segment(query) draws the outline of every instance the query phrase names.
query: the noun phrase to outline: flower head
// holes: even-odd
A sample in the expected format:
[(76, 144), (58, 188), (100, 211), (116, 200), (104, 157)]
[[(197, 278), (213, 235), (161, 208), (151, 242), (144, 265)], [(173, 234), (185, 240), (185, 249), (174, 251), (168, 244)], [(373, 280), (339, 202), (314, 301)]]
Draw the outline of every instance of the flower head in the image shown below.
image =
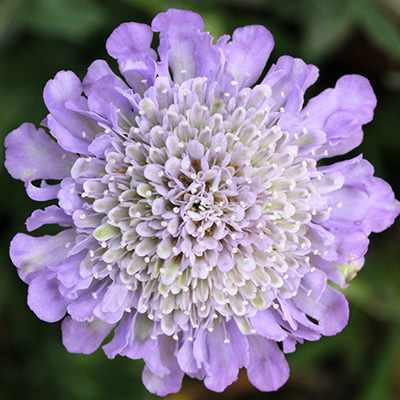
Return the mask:
[[(45, 86), (44, 99), (49, 112), (44, 124), (52, 136), (30, 124), (24, 124), (6, 137), (6, 167), (14, 178), (24, 180), (29, 197), (40, 201), (56, 199), (57, 204), (36, 211), (26, 220), (29, 232), (45, 224), (57, 224), (64, 228), (55, 236), (34, 237), (18, 233), (12, 242), (10, 253), (22, 279), (29, 284), (28, 304), (41, 320), (52, 322), (62, 319), (63, 343), (70, 352), (90, 353), (96, 350), (113, 330), (115, 336), (102, 348), (110, 359), (118, 354), (145, 360), (143, 380), (148, 389), (162, 396), (179, 390), (184, 374), (200, 379), (212, 390), (222, 391), (237, 378), (239, 368), (246, 367), (250, 381), (262, 391), (277, 390), (288, 379), (289, 369), (283, 353), (294, 351), (296, 343), (338, 333), (348, 321), (348, 306), (344, 296), (329, 285), (328, 279), (342, 286), (362, 267), (370, 232), (380, 232), (392, 224), (400, 209), (388, 184), (373, 175), (373, 167), (361, 157), (321, 167), (317, 161), (347, 152), (361, 144), (363, 125), (372, 119), (376, 99), (368, 81), (359, 75), (347, 75), (303, 106), (304, 91), (317, 79), (317, 68), (287, 56), (279, 58), (259, 84), (253, 86), (259, 79), (273, 47), (272, 35), (262, 26), (246, 26), (212, 44), (212, 37), (204, 29), (199, 14), (172, 9), (155, 17), (151, 27), (133, 22), (120, 25), (107, 40), (107, 51), (117, 60), (123, 79), (112, 72), (105, 60), (94, 61), (82, 83), (72, 71), (61, 71)], [(159, 32), (159, 58), (150, 46), (154, 32)], [(49, 185), (45, 180), (59, 180)]]

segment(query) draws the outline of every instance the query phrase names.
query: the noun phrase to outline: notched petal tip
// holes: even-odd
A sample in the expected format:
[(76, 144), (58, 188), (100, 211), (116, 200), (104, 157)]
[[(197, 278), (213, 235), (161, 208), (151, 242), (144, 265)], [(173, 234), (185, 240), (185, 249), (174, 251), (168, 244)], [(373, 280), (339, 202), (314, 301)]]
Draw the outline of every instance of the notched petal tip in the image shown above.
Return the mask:
[(222, 49), (226, 57), (226, 70), (231, 73), (238, 83), (240, 88), (249, 86), (256, 82), (262, 72), (274, 46), (274, 40), (272, 34), (264, 27), (260, 25), (253, 25), (236, 29), (232, 36), (232, 41), (226, 44), (221, 43)]

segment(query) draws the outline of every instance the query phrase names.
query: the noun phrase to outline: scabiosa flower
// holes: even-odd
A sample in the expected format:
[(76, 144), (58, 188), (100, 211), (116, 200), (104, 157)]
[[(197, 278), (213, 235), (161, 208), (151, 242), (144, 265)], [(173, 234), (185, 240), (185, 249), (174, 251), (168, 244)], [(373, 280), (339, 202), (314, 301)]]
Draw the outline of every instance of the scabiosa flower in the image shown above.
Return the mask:
[[(246, 367), (249, 379), (261, 391), (277, 390), (288, 379), (289, 369), (283, 353), (294, 352), (296, 343), (338, 333), (348, 321), (348, 305), (343, 295), (329, 285), (328, 280), (344, 287), (362, 266), (370, 232), (380, 232), (392, 224), (400, 209), (389, 185), (373, 175), (373, 167), (361, 157), (320, 167), (318, 160), (346, 153), (362, 142), (362, 125), (372, 120), (376, 99), (368, 81), (359, 75), (347, 75), (303, 106), (304, 91), (317, 80), (317, 68), (292, 57), (282, 56), (257, 85), (274, 43), (271, 35), (263, 26), (249, 26), (235, 30), (232, 37), (222, 36), (215, 45), (198, 14), (172, 9), (155, 17), (151, 26), (127, 22), (116, 29), (107, 41), (107, 51), (117, 60), (123, 79), (112, 72), (105, 60), (94, 61), (82, 83), (72, 71), (61, 71), (44, 87), (44, 100), (50, 113), (43, 123), (55, 140), (44, 131), (26, 123), (6, 137), (6, 167), (12, 176), (25, 182), (28, 195), (38, 201), (55, 199), (57, 204), (36, 211), (26, 220), (29, 232), (45, 224), (57, 224), (64, 228), (54, 236), (34, 237), (20, 233), (12, 240), (10, 254), (22, 280), (29, 284), (28, 304), (40, 319), (50, 322), (62, 320), (63, 343), (70, 352), (89, 353), (95, 351), (112, 331), (112, 339), (102, 347), (110, 359), (118, 354), (146, 361), (142, 379), (149, 390), (162, 396), (179, 390), (184, 374), (202, 380), (210, 390), (222, 391), (237, 378), (239, 368)], [(150, 46), (154, 32), (159, 33), (159, 58)]]

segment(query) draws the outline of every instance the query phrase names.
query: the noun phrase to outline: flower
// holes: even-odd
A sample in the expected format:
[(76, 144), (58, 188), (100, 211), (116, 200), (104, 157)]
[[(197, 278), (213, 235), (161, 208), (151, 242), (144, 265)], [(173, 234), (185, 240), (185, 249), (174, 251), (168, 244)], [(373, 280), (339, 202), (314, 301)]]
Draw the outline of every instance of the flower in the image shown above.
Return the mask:
[[(362, 142), (362, 125), (371, 121), (377, 100), (366, 78), (350, 74), (338, 80), (334, 88), (325, 90), (303, 106), (304, 91), (318, 78), (317, 67), (283, 55), (256, 86), (274, 45), (272, 36), (263, 26), (247, 26), (219, 39), (215, 45), (199, 14), (172, 9), (155, 17), (151, 27), (137, 23), (122, 23), (107, 40), (107, 52), (117, 60), (123, 79), (114, 74), (106, 62), (98, 59), (90, 67), (82, 83), (72, 71), (60, 71), (44, 88), (44, 98), (49, 114), (43, 124), (54, 138), (27, 122), (6, 137), (6, 167), (12, 176), (25, 182), (28, 195), (39, 202), (54, 199), (58, 203), (34, 212), (26, 221), (29, 232), (45, 224), (59, 224), (63, 229), (54, 236), (33, 237), (19, 232), (11, 243), (10, 254), (22, 280), (29, 285), (28, 304), (40, 319), (53, 323), (65, 317), (62, 323), (63, 343), (69, 352), (91, 354), (113, 332), (113, 338), (102, 347), (109, 358), (121, 355), (146, 361), (142, 379), (149, 390), (162, 396), (179, 390), (184, 374), (202, 380), (210, 390), (222, 391), (237, 378), (238, 369), (246, 366), (249, 379), (259, 390), (274, 391), (286, 382), (290, 370), (283, 354), (294, 351), (296, 343), (338, 333), (348, 321), (348, 305), (344, 295), (331, 286), (328, 280), (344, 287), (363, 265), (369, 234), (387, 229), (400, 211), (389, 184), (373, 176), (373, 167), (361, 157), (318, 167), (318, 160), (347, 153)], [(154, 32), (159, 32), (159, 62), (151, 44)]]

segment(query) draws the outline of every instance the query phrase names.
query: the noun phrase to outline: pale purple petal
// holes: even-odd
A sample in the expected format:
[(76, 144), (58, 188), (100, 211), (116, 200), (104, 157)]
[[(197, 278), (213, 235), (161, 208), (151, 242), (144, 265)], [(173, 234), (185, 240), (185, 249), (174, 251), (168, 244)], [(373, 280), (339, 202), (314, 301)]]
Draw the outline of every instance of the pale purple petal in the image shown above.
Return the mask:
[(57, 224), (64, 227), (70, 226), (72, 225), (72, 221), (71, 217), (66, 214), (64, 210), (54, 205), (48, 207), (43, 210), (35, 210), (32, 214), (27, 220), (26, 223), (28, 231), (32, 231), (39, 228), (45, 224)]
[(76, 157), (71, 154), (67, 154), (47, 135), (43, 129), (36, 130), (33, 124), (25, 123), (8, 135), (5, 141), (6, 153), (6, 158), (5, 165), (11, 175), (16, 179), (20, 179), (25, 182), (32, 181), (38, 179), (61, 179), (69, 175), (70, 169)]
[(143, 383), (152, 392), (160, 396), (164, 396), (170, 393), (175, 393), (179, 391), (181, 387), (183, 375), (184, 375), (177, 362), (175, 354), (177, 344), (175, 340), (170, 337), (164, 336), (158, 337), (158, 346), (153, 351), (153, 353), (158, 353), (156, 358), (163, 368), (160, 369), (160, 365), (155, 368), (155, 364), (149, 365), (150, 360), (149, 356), (144, 358), (146, 363), (143, 373)]
[(276, 343), (274, 341), (266, 339), (260, 336), (248, 336), (249, 346), (249, 364), (247, 368), (248, 377), (251, 383), (260, 390), (265, 391), (274, 391), (281, 387), (287, 380), (289, 376), (289, 366), (283, 354)]
[(98, 348), (114, 327), (114, 325), (108, 324), (96, 319), (90, 322), (82, 322), (74, 321), (72, 318), (68, 317), (64, 319), (62, 326), (62, 336), (63, 344), (70, 353), (77, 353), (90, 354), (97, 350)]
[(274, 41), (272, 35), (265, 27), (258, 25), (254, 25), (236, 29), (233, 34), (230, 42), (221, 46), (226, 58), (226, 71), (231, 74), (234, 79), (238, 82), (239, 89), (249, 86), (255, 83), (263, 70), (271, 52), (274, 46)]
[[(376, 103), (376, 98), (368, 80), (358, 75), (346, 75), (337, 81), (335, 88), (326, 90), (317, 96), (311, 99), (303, 110), (302, 115), (308, 117), (305, 122), (305, 126), (309, 129), (319, 129), (325, 131), (328, 143), (322, 148), (328, 152), (328, 156), (332, 156), (345, 153), (358, 146), (362, 140), (361, 125), (365, 124), (371, 121)], [(338, 126), (338, 130), (334, 129)]]
[(32, 311), (36, 314), (38, 318), (47, 322), (55, 322), (64, 317), (69, 301), (63, 297), (58, 289), (58, 283), (52, 274), (43, 273), (35, 277), (29, 284), (28, 297), (28, 304)]
[(48, 266), (54, 266), (59, 265), (62, 261), (66, 259), (68, 252), (66, 245), (74, 240), (76, 233), (71, 229), (67, 229), (54, 236), (33, 237), (22, 233), (17, 234), (13, 239), (10, 246), (10, 256), (13, 263), (18, 269), (18, 273), (22, 280), (28, 283)]
[(82, 109), (87, 109), (86, 100), (81, 96), (83, 89), (79, 79), (72, 71), (60, 71), (55, 77), (46, 84), (43, 96), (46, 105), (51, 114), (47, 117), (47, 122), (51, 132), (61, 146), (67, 150), (73, 152), (84, 152), (98, 129), (94, 122), (76, 112), (68, 110), (66, 106), (67, 101), (74, 102), (82, 104)]
[(247, 341), (243, 335), (232, 324), (228, 329), (228, 337), (225, 333), (221, 323), (215, 327), (213, 332), (208, 332), (206, 343), (208, 350), (208, 364), (206, 368), (207, 375), (203, 381), (206, 387), (217, 392), (221, 392), (234, 381), (237, 379), (239, 369), (247, 363), (246, 357), (241, 357), (242, 353), (246, 353), (247, 345)]
[(303, 96), (306, 89), (314, 83), (318, 77), (318, 69), (313, 65), (308, 65), (300, 59), (287, 56), (283, 56), (278, 59), (276, 64), (272, 66), (262, 83), (270, 86), (272, 90), (271, 96), (274, 100), (273, 110), (278, 111), (282, 106), (286, 111), (298, 113), (301, 109), (304, 100)]
[(299, 294), (292, 300), (297, 307), (308, 315), (317, 320), (322, 334), (329, 336), (334, 335), (342, 330), (346, 325), (348, 321), (349, 311), (349, 307), (344, 295), (328, 285), (320, 298), (318, 302), (317, 302), (310, 296)]
[(203, 33), (204, 25), (200, 16), (190, 11), (170, 9), (165, 13), (158, 14), (154, 19), (152, 23), (152, 29), (156, 32), (160, 32), (160, 45), (158, 50), (161, 60), (158, 70), (159, 75), (169, 76), (168, 68), (171, 68), (174, 81), (179, 83), (187, 79), (197, 76), (213, 79), (220, 65), (221, 55), (219, 51), (211, 45), (211, 38), (207, 33)]

